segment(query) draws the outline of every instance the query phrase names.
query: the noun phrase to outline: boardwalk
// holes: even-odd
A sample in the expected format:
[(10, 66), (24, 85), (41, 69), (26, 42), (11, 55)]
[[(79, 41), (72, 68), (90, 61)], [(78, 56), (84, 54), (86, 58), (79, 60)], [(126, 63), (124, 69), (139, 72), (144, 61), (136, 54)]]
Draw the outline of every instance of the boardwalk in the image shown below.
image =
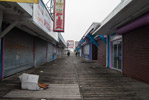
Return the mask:
[(26, 73), (30, 73), (40, 75), (40, 77), (39, 82), (43, 82), (49, 84), (49, 88), (45, 90), (41, 91), (35, 91), (21, 90), (20, 87), (20, 83), (18, 78), (17, 77), (22, 73), (18, 73), (18, 74), (5, 79), (1, 82), (0, 83), (0, 100), (149, 100), (149, 85), (146, 84), (130, 78), (123, 75), (121, 73), (114, 70), (108, 69), (102, 66), (100, 66), (95, 62), (90, 62), (74, 56), (69, 56), (71, 57), (67, 57), (61, 58), (53, 62), (48, 63), (43, 65), (38, 68), (25, 71)]

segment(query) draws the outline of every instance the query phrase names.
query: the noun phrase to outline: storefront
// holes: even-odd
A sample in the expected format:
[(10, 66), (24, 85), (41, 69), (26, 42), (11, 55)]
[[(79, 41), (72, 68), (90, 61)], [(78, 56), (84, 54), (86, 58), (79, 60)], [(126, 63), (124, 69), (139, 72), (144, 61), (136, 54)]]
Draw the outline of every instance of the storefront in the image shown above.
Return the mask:
[(136, 79), (139, 80), (149, 83), (149, 62), (149, 52), (148, 54), (149, 48), (149, 21), (148, 7), (147, 0), (125, 0), (119, 4), (104, 20), (101, 24), (101, 26), (97, 28), (98, 29), (94, 31), (92, 35), (107, 35), (106, 54), (106, 66), (112, 69), (119, 71), (128, 76)]
[(120, 35), (114, 35), (116, 36), (111, 36), (110, 39), (110, 68), (115, 69), (122, 72), (122, 36)]

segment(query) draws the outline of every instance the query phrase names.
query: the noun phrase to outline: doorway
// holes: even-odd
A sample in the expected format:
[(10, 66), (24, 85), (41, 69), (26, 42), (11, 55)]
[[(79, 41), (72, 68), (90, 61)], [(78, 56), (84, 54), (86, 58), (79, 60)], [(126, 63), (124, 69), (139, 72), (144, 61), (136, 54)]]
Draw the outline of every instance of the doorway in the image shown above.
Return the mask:
[(120, 40), (113, 41), (112, 44), (112, 68), (117, 70), (121, 71), (122, 67), (121, 65), (122, 61), (122, 39), (118, 39)]
[(92, 60), (97, 60), (97, 58), (98, 52), (97, 54), (98, 49), (95, 44), (92, 43)]

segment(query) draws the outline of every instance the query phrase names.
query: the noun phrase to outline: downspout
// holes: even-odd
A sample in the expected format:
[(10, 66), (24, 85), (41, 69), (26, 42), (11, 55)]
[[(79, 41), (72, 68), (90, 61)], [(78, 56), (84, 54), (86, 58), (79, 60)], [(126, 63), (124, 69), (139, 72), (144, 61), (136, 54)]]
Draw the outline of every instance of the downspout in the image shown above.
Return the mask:
[(52, 62), (54, 59), (54, 45), (52, 43)]
[(35, 38), (34, 36), (33, 45), (33, 66), (35, 67), (36, 66), (35, 55), (35, 44), (36, 46), (35, 42)]
[(1, 79), (4, 79), (4, 36), (1, 40)]
[(48, 62), (48, 43), (47, 41), (46, 50), (46, 62)]
[(92, 41), (90, 39), (89, 48), (89, 58), (90, 62), (92, 60), (91, 56), (92, 58)]
[[(3, 38), (0, 38), (0, 79), (2, 80), (4, 77), (4, 57), (3, 52), (4, 54), (3, 42)], [(0, 13), (0, 34), (2, 32), (2, 28), (3, 14), (3, 10), (1, 8)]]
[(108, 34), (107, 39), (108, 45), (107, 43), (108, 47), (108, 66), (107, 66), (109, 69), (110, 65), (110, 36)]

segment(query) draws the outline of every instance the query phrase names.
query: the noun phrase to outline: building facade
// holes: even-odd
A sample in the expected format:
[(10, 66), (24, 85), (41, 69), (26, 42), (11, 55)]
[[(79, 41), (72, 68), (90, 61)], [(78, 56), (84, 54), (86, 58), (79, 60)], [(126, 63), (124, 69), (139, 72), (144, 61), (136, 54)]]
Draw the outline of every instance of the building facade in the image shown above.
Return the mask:
[[(25, 70), (28, 69), (38, 67), (43, 64), (54, 60), (62, 56), (64, 52), (63, 51), (66, 46), (66, 44), (62, 36), (58, 34), (62, 34), (61, 33), (55, 32), (53, 32), (52, 27), (52, 21), (48, 12), (43, 2), (41, 0), (40, 3), (35, 5), (35, 4), (20, 3), (4, 2), (0, 2), (0, 28), (1, 32), (0, 37), (0, 52), (1, 50), (0, 56), (1, 60), (0, 61), (0, 78), (3, 79), (9, 76)], [(37, 6), (42, 8), (39, 10), (41, 11), (37, 11)], [(48, 23), (46, 23), (47, 21), (45, 20), (49, 19)], [(39, 13), (37, 17), (37, 12)], [(40, 18), (42, 20), (37, 20)]]

